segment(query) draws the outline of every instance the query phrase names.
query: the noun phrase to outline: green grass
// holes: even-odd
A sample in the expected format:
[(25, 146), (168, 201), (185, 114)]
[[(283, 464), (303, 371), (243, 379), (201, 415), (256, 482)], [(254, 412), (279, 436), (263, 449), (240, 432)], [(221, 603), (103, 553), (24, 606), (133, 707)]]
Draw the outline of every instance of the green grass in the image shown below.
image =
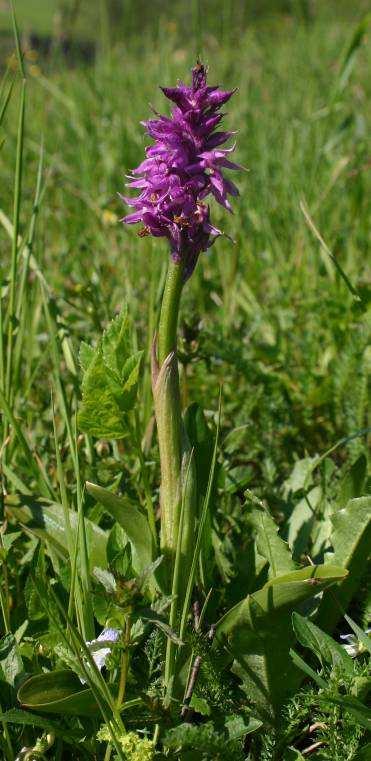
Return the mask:
[[(352, 464), (358, 472), (367, 458), (367, 384), (370, 367), (369, 131), (370, 113), (370, 26), (357, 27), (367, 7), (362, 3), (334, 11), (333, 3), (313, 4), (313, 15), (304, 13), (311, 3), (271, 4), (264, 15), (243, 14), (243, 3), (213, 3), (201, 15), (196, 1), (186, 13), (182, 4), (156, 11), (151, 17), (127, 3), (128, 22), (104, 24), (104, 4), (83, 5), (71, 33), (97, 42), (96, 61), (71, 67), (57, 48), (49, 59), (26, 53), (25, 121), (22, 129), (22, 86), (16, 64), (11, 63), (0, 102), (5, 104), (11, 81), (15, 80), (0, 126), (0, 276), (2, 280), (0, 366), (2, 426), (1, 441), (3, 500), (11, 529), (2, 535), (1, 632), (16, 631), (27, 617), (29, 623), (21, 653), (28, 673), (62, 664), (53, 650), (64, 625), (71, 658), (82, 658), (78, 632), (88, 641), (112, 613), (96, 591), (97, 580), (91, 576), (93, 523), (110, 532), (111, 567), (122, 569), (129, 560), (114, 555), (119, 529), (83, 487), (86, 480), (120, 491), (145, 514), (151, 499), (156, 510), (160, 477), (156, 441), (151, 425), (153, 410), (150, 376), (150, 347), (158, 319), (168, 255), (164, 241), (142, 239), (118, 221), (125, 211), (117, 193), (124, 192), (125, 174), (141, 160), (147, 140), (139, 122), (149, 116), (149, 103), (159, 112), (167, 108), (159, 87), (187, 78), (198, 51), (209, 66), (209, 82), (237, 88), (224, 123), (237, 131), (236, 159), (247, 169), (235, 179), (241, 191), (232, 216), (213, 208), (215, 221), (235, 242), (222, 237), (200, 261), (184, 291), (180, 320), (181, 393), (184, 406), (197, 401), (215, 432), (222, 385), (222, 406), (215, 506), (217, 570), (213, 579), (219, 600), (212, 599), (207, 614), (213, 622), (224, 608), (256, 588), (252, 573), (253, 560), (241, 503), (246, 487), (268, 503), (285, 538), (290, 534), (290, 514), (311, 489), (320, 489), (321, 530), (325, 539), (329, 504), (345, 507), (346, 499), (367, 493), (367, 474), (361, 492), (343, 485)], [(75, 416), (81, 396), (80, 341), (95, 343), (124, 302), (129, 306), (133, 349), (144, 349), (144, 360), (131, 436), (119, 442), (98, 441), (76, 430)], [(15, 2), (20, 30), (48, 33), (52, 30), (54, 3)], [(36, 543), (48, 528), (35, 525), (44, 498), (63, 505), (65, 546), (56, 534), (46, 553)], [(94, 691), (116, 747), (123, 720), (97, 674), (92, 676)], [(287, 481), (297, 460), (322, 454), (343, 440), (302, 487), (290, 491)], [(371, 606), (362, 567), (359, 587), (352, 597), (352, 615), (366, 626)], [(37, 734), (15, 728), (2, 740), (6, 759), (14, 759), (22, 745), (33, 743)], [(50, 597), (50, 622), (31, 588), (31, 577), (41, 598), (47, 593), (46, 577), (56, 579), (52, 592), (68, 611), (68, 622)], [(324, 549), (312, 532), (310, 542), (298, 544), (297, 563), (310, 553), (321, 562)], [(213, 661), (200, 699), (220, 695)], [(128, 679), (127, 699), (137, 699), (134, 672), (143, 666), (133, 644), (133, 667)], [(13, 689), (0, 680), (0, 709), (18, 706)], [(156, 686), (157, 641), (152, 634), (146, 645)], [(49, 758), (69, 758), (68, 746), (58, 738)], [(73, 758), (92, 758), (96, 747), (81, 743)], [(337, 708), (332, 708), (329, 743), (336, 745)], [(120, 606), (139, 604), (126, 588), (120, 589)], [(0, 30), (11, 30), (10, 14), (1, 7)], [(68, 523), (69, 507), (78, 513), (72, 529)], [(32, 519), (32, 529), (24, 535), (19, 528)], [(119, 653), (121, 672), (125, 673), (126, 656)], [(361, 730), (350, 739), (355, 745), (363, 735)], [(69, 720), (67, 729), (84, 733)], [(90, 738), (100, 724), (92, 720)], [(195, 633), (193, 653), (201, 644)], [(228, 697), (236, 686), (226, 683)], [(91, 520), (87, 534), (83, 516)]]

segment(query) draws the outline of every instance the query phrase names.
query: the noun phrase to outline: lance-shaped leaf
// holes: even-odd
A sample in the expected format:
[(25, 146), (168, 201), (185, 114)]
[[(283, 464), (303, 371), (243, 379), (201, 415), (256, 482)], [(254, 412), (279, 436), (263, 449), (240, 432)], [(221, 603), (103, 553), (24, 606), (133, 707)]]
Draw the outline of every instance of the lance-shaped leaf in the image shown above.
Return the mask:
[(317, 621), (321, 627), (330, 632), (334, 629), (338, 621), (342, 616), (356, 592), (369, 562), (371, 543), (371, 496), (351, 499), (344, 508), (336, 512), (332, 517), (333, 531), (331, 540), (333, 545), (334, 553), (331, 557), (331, 563), (339, 564), (348, 569), (349, 574), (334, 593), (326, 594), (321, 602)]
[(269, 564), (269, 577), (273, 578), (295, 570), (296, 567), (291, 555), (288, 544), (279, 536), (277, 524), (264, 506), (260, 504), (256, 498), (248, 492), (246, 492), (248, 510), (247, 515), (247, 520), (255, 535), (256, 544), (259, 554), (267, 560)]
[(142, 352), (132, 352), (129, 327), (126, 309), (123, 309), (119, 316), (112, 322), (103, 335), (96, 348), (93, 349), (83, 342), (80, 351), (80, 363), (84, 373), (82, 383), (82, 402), (78, 418), (80, 428), (91, 435), (102, 438), (118, 439), (126, 435), (127, 431), (125, 420), (125, 414), (133, 408), (136, 400)]
[(182, 436), (182, 423), (180, 413), (181, 408), (179, 394), (178, 370), (176, 354), (172, 352), (168, 355), (159, 369), (156, 357), (156, 349), (154, 345), (152, 355), (152, 384), (155, 408), (161, 467), (161, 547), (165, 555), (173, 562), (176, 551), (182, 499), (181, 478), (182, 454), (181, 440)]
[[(61, 505), (42, 498), (33, 498), (27, 495), (8, 495), (5, 502), (7, 516), (13, 519), (28, 533), (38, 537), (44, 542), (51, 545), (61, 558), (68, 558), (68, 542), (63, 509)], [(85, 526), (91, 571), (95, 565), (105, 568), (107, 564), (106, 554), (107, 538), (107, 533), (90, 520), (85, 518)], [(78, 529), (78, 516), (76, 511), (69, 510), (69, 520), (74, 537)]]
[(147, 519), (136, 507), (125, 498), (116, 495), (104, 488), (92, 483), (87, 482), (86, 486), (87, 490), (107, 511), (121, 526), (124, 530), (132, 547), (132, 555), (133, 567), (137, 573), (141, 573), (152, 563), (154, 556), (154, 545), (152, 536)]
[(283, 703), (300, 682), (300, 675), (291, 661), (289, 651), (294, 637), (289, 613), (294, 610), (305, 600), (321, 591), (334, 582), (341, 581), (348, 572), (342, 568), (328, 565), (308, 567), (271, 579), (263, 588), (248, 596), (226, 613), (218, 623), (216, 629), (217, 639), (225, 644), (234, 658), (233, 671), (241, 678), (244, 690), (253, 701), (262, 719), (274, 725), (278, 720), (280, 709)]

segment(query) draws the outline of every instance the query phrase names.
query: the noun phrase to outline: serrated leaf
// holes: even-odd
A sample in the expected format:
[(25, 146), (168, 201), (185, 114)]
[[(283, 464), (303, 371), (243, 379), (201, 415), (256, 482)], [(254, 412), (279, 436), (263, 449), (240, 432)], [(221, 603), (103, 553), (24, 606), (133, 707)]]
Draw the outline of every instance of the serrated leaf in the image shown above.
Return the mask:
[(127, 433), (125, 414), (133, 408), (136, 400), (142, 352), (132, 353), (131, 343), (126, 309), (124, 308), (118, 317), (109, 325), (95, 349), (90, 349), (86, 344), (82, 345), (80, 353), (80, 361), (84, 371), (82, 383), (82, 401), (78, 417), (79, 427), (90, 435), (100, 438), (119, 439), (124, 437)]
[(242, 679), (243, 688), (254, 702), (263, 720), (273, 724), (277, 723), (282, 704), (299, 683), (300, 676), (291, 661), (289, 651), (294, 638), (289, 612), (295, 610), (300, 603), (321, 591), (329, 585), (344, 578), (346, 570), (335, 566), (323, 565), (303, 568), (271, 579), (263, 588), (248, 596), (226, 613), (218, 623), (216, 629), (217, 639), (225, 644), (235, 659), (232, 671)]
[(308, 648), (313, 652), (323, 665), (326, 663), (333, 666), (340, 664), (347, 673), (353, 675), (354, 669), (352, 660), (343, 647), (309, 620), (298, 613), (294, 612), (292, 618), (293, 626), (295, 634), (298, 640), (303, 646)]
[(86, 372), (92, 361), (94, 357), (94, 348), (85, 342), (83, 340), (80, 345), (79, 354), (79, 362), (81, 367), (84, 372)]
[(356, 592), (369, 562), (371, 542), (371, 497), (363, 497), (350, 500), (344, 508), (335, 512), (332, 518), (333, 530), (331, 539), (334, 551), (330, 563), (338, 563), (349, 570), (349, 574), (343, 581), (334, 594), (325, 594), (320, 606), (317, 620), (321, 628), (331, 632), (345, 611)]
[(124, 437), (127, 433), (122, 410), (119, 403), (122, 387), (118, 378), (104, 365), (102, 350), (98, 349), (84, 376), (82, 384), (82, 401), (78, 416), (78, 424), (81, 430), (93, 436), (100, 438), (119, 439)]

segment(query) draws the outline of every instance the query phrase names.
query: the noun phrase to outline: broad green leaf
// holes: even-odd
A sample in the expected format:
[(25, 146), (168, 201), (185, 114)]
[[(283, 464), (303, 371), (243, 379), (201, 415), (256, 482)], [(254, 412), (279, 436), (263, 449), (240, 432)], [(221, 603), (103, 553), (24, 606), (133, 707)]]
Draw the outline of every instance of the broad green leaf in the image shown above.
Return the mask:
[(84, 688), (77, 676), (70, 671), (62, 670), (34, 676), (24, 682), (18, 692), (17, 698), (22, 706), (48, 713), (81, 716), (89, 716), (99, 714), (99, 710), (91, 690)]
[(295, 462), (293, 469), (289, 477), (284, 483), (284, 496), (287, 498), (291, 493), (293, 494), (306, 488), (310, 485), (312, 474), (318, 460), (318, 457), (307, 457)]
[(225, 644), (235, 659), (233, 670), (242, 680), (243, 688), (256, 705), (262, 719), (272, 724), (277, 722), (281, 706), (290, 694), (299, 684), (300, 677), (291, 660), (289, 650), (294, 638), (289, 612), (294, 610), (304, 601), (333, 583), (342, 580), (347, 572), (339, 567), (326, 565), (303, 568), (271, 579), (263, 588), (248, 596), (226, 613), (218, 623), (216, 629), (217, 639)]
[[(8, 516), (16, 520), (26, 532), (31, 534), (50, 544), (62, 558), (68, 558), (68, 544), (62, 505), (43, 499), (32, 498), (25, 495), (8, 495), (6, 499), (6, 511)], [(107, 567), (106, 553), (107, 533), (89, 519), (85, 519), (86, 536), (91, 569), (96, 565), (102, 568)], [(74, 536), (78, 529), (78, 517), (76, 511), (70, 510), (69, 513), (71, 526)]]
[(125, 414), (133, 408), (136, 400), (142, 352), (132, 352), (129, 323), (127, 317), (127, 310), (124, 308), (119, 316), (113, 320), (94, 349), (83, 343), (80, 352), (80, 363), (84, 372), (82, 383), (82, 401), (78, 417), (79, 427), (91, 435), (101, 438), (119, 439), (124, 437), (127, 433)]
[(256, 500), (252, 501), (252, 506), (249, 505), (249, 492), (246, 492), (247, 503), (248, 507), (247, 520), (255, 535), (256, 543), (259, 554), (265, 558), (269, 564), (269, 577), (273, 578), (295, 570), (295, 564), (292, 558), (288, 545), (278, 534), (278, 527), (268, 510), (257, 504)]
[(131, 544), (133, 553), (133, 567), (137, 573), (141, 573), (152, 563), (154, 555), (153, 539), (147, 519), (136, 507), (123, 497), (119, 497), (108, 490), (97, 485), (87, 482), (86, 487), (88, 491), (107, 511), (121, 526), (124, 530)]
[(371, 538), (371, 496), (351, 499), (345, 508), (337, 511), (332, 517), (333, 528), (332, 537), (333, 553), (331, 557), (331, 563), (339, 564), (348, 569), (349, 574), (335, 592), (325, 594), (321, 603), (317, 621), (320, 627), (328, 631), (332, 631), (345, 611), (356, 592), (367, 567), (370, 556)]
[(316, 656), (322, 664), (326, 663), (335, 666), (338, 664), (349, 674), (353, 675), (354, 671), (352, 660), (343, 647), (309, 620), (295, 611), (292, 616), (292, 621), (295, 634), (299, 642), (305, 647), (309, 648)]

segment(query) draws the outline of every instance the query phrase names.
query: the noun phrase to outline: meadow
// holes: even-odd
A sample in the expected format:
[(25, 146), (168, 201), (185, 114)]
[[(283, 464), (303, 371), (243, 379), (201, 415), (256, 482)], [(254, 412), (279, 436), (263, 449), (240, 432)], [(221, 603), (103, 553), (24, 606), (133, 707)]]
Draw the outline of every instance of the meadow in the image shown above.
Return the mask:
[[(0, 99), (0, 244), (1, 248), (0, 371), (1, 476), (0, 535), (0, 753), (4, 761), (129, 759), (291, 761), (312, 757), (322, 761), (368, 761), (371, 752), (369, 638), (371, 611), (369, 553), (371, 535), (369, 383), (370, 367), (370, 159), (368, 138), (370, 110), (370, 21), (366, 3), (262, 2), (154, 3), (150, 14), (147, 3), (66, 3), (58, 22), (54, 3), (15, 2), (16, 25), (9, 9), (0, 7), (0, 47), (3, 51)], [(160, 320), (170, 258), (166, 242), (119, 221), (130, 210), (122, 202), (127, 174), (141, 162), (150, 141), (140, 121), (170, 110), (159, 87), (189, 81), (198, 57), (209, 67), (209, 83), (237, 91), (225, 108), (224, 129), (237, 130), (235, 160), (245, 168), (232, 176), (239, 189), (231, 214), (211, 203), (213, 223), (225, 232), (200, 259), (183, 289), (178, 328), (179, 399), (159, 394), (155, 413), (151, 377), (151, 348)], [(178, 518), (180, 538), (184, 530), (189, 482), (196, 481), (192, 540), (184, 555), (179, 538), (163, 560), (158, 538), (164, 518), (165, 469), (157, 438), (182, 407), (189, 446)]]

